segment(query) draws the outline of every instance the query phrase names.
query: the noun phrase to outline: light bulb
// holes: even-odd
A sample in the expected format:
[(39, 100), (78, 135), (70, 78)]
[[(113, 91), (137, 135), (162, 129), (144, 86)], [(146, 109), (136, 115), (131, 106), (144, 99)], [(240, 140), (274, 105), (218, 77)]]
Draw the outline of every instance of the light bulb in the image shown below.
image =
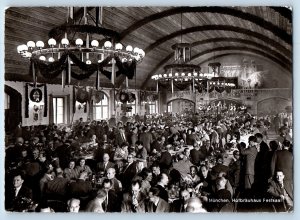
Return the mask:
[(172, 73), (168, 73), (170, 74), (167, 76), (172, 77)]
[(139, 54), (141, 57), (145, 57), (145, 52), (141, 49), (140, 48)]
[(53, 57), (49, 57), (48, 60), (50, 62), (54, 62), (54, 58)]
[(81, 47), (83, 44), (83, 40), (79, 38), (77, 39), (76, 39), (75, 43), (77, 47)]
[(48, 44), (50, 47), (54, 47), (56, 44), (56, 40), (54, 38), (50, 38), (48, 41)]
[(22, 52), (23, 45), (19, 45), (17, 48), (17, 52), (20, 53)]
[(127, 62), (127, 58), (122, 58), (122, 61), (123, 63)]
[(138, 54), (140, 49), (137, 47), (136, 46), (133, 50), (134, 53), (137, 54)]
[(63, 38), (61, 41), (61, 44), (65, 47), (67, 47), (69, 44), (69, 40), (67, 38)]
[(126, 48), (127, 53), (128, 52), (132, 52), (133, 48), (131, 45), (128, 45)]
[(185, 75), (184, 71), (182, 74), (181, 72), (181, 76), (185, 76)]
[(193, 75), (190, 73), (188, 73), (189, 78), (191, 76)]
[(162, 74), (159, 74), (158, 77), (161, 78), (162, 78)]
[(45, 47), (44, 46), (44, 42), (42, 41), (37, 41), (36, 43), (36, 47), (41, 48)]
[(46, 59), (46, 57), (44, 56), (40, 56), (39, 59), (43, 61), (47, 60)]
[(167, 74), (162, 75), (166, 78), (167, 76)]
[(117, 43), (115, 46), (115, 49), (118, 50), (122, 50), (123, 49), (123, 45), (121, 43)]
[(98, 47), (99, 46), (99, 42), (96, 40), (92, 40), (91, 45), (93, 47)]
[(86, 64), (90, 65), (92, 63), (91, 60), (86, 60)]
[(111, 48), (112, 47), (112, 43), (110, 41), (106, 41), (104, 44), (104, 47), (107, 48)]
[(176, 71), (175, 76), (179, 76), (179, 73), (177, 72)]
[(35, 42), (31, 41), (28, 41), (27, 44), (28, 48), (32, 49), (33, 48), (35, 47)]
[(194, 76), (197, 76), (198, 75), (197, 72), (194, 72)]

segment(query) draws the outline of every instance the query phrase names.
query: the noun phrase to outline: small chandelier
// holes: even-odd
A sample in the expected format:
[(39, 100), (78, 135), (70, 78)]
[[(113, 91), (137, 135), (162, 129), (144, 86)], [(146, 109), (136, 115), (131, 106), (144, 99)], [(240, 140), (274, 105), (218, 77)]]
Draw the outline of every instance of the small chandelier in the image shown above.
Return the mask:
[[(130, 67), (135, 69), (135, 65), (141, 62), (145, 56), (145, 52), (140, 48), (129, 45), (124, 45), (118, 41), (120, 35), (115, 31), (101, 27), (102, 23), (103, 9), (102, 7), (96, 7), (95, 11), (96, 15), (94, 17), (88, 12), (86, 6), (84, 9), (83, 19), (80, 19), (79, 23), (75, 25), (75, 20), (73, 16), (74, 12), (73, 6), (68, 8), (67, 24), (52, 29), (49, 33), (50, 38), (46, 44), (42, 41), (35, 42), (31, 40), (24, 44), (18, 46), (17, 49), (18, 53), (24, 58), (30, 59), (35, 65), (35, 66), (47, 68), (50, 73), (65, 70), (65, 68), (68, 72), (64, 78), (67, 78), (68, 83), (70, 83), (71, 76), (75, 78), (75, 74), (71, 75), (71, 66), (77, 66), (84, 72), (89, 72), (85, 78), (87, 78), (92, 74), (100, 69), (101, 70), (109, 64), (111, 64), (112, 72), (110, 76), (105, 75), (111, 79), (114, 85), (115, 69), (115, 62), (121, 75)], [(91, 17), (95, 25), (88, 24), (88, 14)], [(130, 78), (134, 74), (124, 74)], [(43, 77), (49, 77), (49, 73), (48, 75), (44, 72)], [(85, 24), (79, 24), (82, 20)], [(97, 74), (97, 80), (101, 79)], [(83, 76), (76, 78), (78, 79), (83, 78)], [(62, 67), (66, 63), (66, 68)], [(36, 76), (34, 72), (34, 81)], [(60, 68), (54, 69), (55, 66)], [(102, 74), (108, 73), (103, 71)], [(56, 65), (50, 65), (55, 63)]]
[(201, 72), (201, 67), (197, 65), (192, 64), (188, 64), (191, 58), (191, 44), (187, 43), (178, 43), (171, 46), (174, 51), (174, 59), (175, 63), (164, 66), (164, 69), (165, 73), (163, 74), (158, 74), (154, 75), (150, 78), (157, 81), (157, 91), (158, 89), (158, 82), (162, 83), (166, 83), (171, 82), (172, 92), (174, 91), (174, 82), (177, 86), (179, 84), (183, 85), (187, 85), (192, 83), (194, 85), (195, 81), (203, 80), (204, 78), (208, 77), (208, 75)]

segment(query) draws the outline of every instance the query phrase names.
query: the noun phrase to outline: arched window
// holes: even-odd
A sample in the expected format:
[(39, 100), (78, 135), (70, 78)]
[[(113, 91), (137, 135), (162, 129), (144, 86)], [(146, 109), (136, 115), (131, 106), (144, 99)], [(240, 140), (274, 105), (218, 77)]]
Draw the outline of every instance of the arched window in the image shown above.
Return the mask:
[(104, 98), (98, 103), (95, 103), (93, 106), (93, 119), (96, 120), (108, 119), (109, 117), (109, 101), (107, 95), (103, 93), (104, 94)]

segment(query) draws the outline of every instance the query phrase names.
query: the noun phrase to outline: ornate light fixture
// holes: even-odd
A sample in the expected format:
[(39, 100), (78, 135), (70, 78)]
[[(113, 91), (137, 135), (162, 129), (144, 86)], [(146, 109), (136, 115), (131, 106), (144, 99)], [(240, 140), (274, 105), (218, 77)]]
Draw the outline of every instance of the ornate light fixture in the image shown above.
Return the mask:
[[(88, 8), (84, 7), (83, 19), (80, 19), (78, 24), (75, 23), (73, 7), (68, 7), (68, 15), (67, 24), (52, 29), (49, 33), (50, 38), (46, 44), (42, 41), (35, 42), (31, 40), (24, 44), (18, 46), (17, 51), (22, 57), (30, 59), (33, 64), (33, 71), (34, 81), (36, 80), (34, 71), (36, 67), (42, 75), (47, 78), (56, 76), (64, 70), (67, 70), (68, 74), (63, 74), (62, 78), (66, 77), (66, 81), (70, 83), (71, 77), (78, 79), (87, 78), (97, 71), (97, 82), (101, 79), (98, 75), (99, 70), (110, 79), (114, 85), (115, 76), (124, 74), (130, 79), (133, 77), (136, 64), (143, 60), (145, 53), (142, 49), (128, 45), (126, 46), (119, 42), (119, 35), (116, 31), (100, 27), (102, 25), (103, 7), (96, 7), (95, 12), (95, 16), (88, 12)], [(71, 68), (72, 65), (80, 68), (85, 74), (78, 74), (72, 73)], [(102, 69), (109, 64), (111, 64), (112, 71), (110, 75)], [(91, 19), (96, 25), (87, 24)], [(115, 70), (115, 64), (118, 68), (118, 71)], [(80, 24), (81, 20), (85, 23)], [(97, 83), (98, 87), (100, 82)]]

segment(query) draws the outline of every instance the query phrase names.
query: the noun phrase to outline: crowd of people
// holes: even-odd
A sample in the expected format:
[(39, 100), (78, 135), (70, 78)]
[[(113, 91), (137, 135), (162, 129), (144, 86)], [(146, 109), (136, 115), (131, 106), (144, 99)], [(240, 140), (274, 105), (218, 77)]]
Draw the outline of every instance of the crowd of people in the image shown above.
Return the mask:
[[(48, 126), (24, 127), (20, 124), (6, 144), (5, 167), (5, 207), (7, 211), (58, 212), (134, 212), (138, 213), (153, 212), (225, 212), (269, 211), (284, 212), (293, 211), (293, 147), (291, 133), (291, 121), (278, 120), (278, 115), (262, 117), (256, 117), (244, 111), (234, 115), (224, 115), (213, 118), (196, 114), (185, 118), (165, 114), (158, 117), (134, 117), (126, 121), (126, 117), (119, 121), (115, 119), (85, 122), (81, 119), (69, 126), (60, 126), (53, 124)], [(268, 136), (271, 130), (278, 134), (275, 139), (270, 140)]]

